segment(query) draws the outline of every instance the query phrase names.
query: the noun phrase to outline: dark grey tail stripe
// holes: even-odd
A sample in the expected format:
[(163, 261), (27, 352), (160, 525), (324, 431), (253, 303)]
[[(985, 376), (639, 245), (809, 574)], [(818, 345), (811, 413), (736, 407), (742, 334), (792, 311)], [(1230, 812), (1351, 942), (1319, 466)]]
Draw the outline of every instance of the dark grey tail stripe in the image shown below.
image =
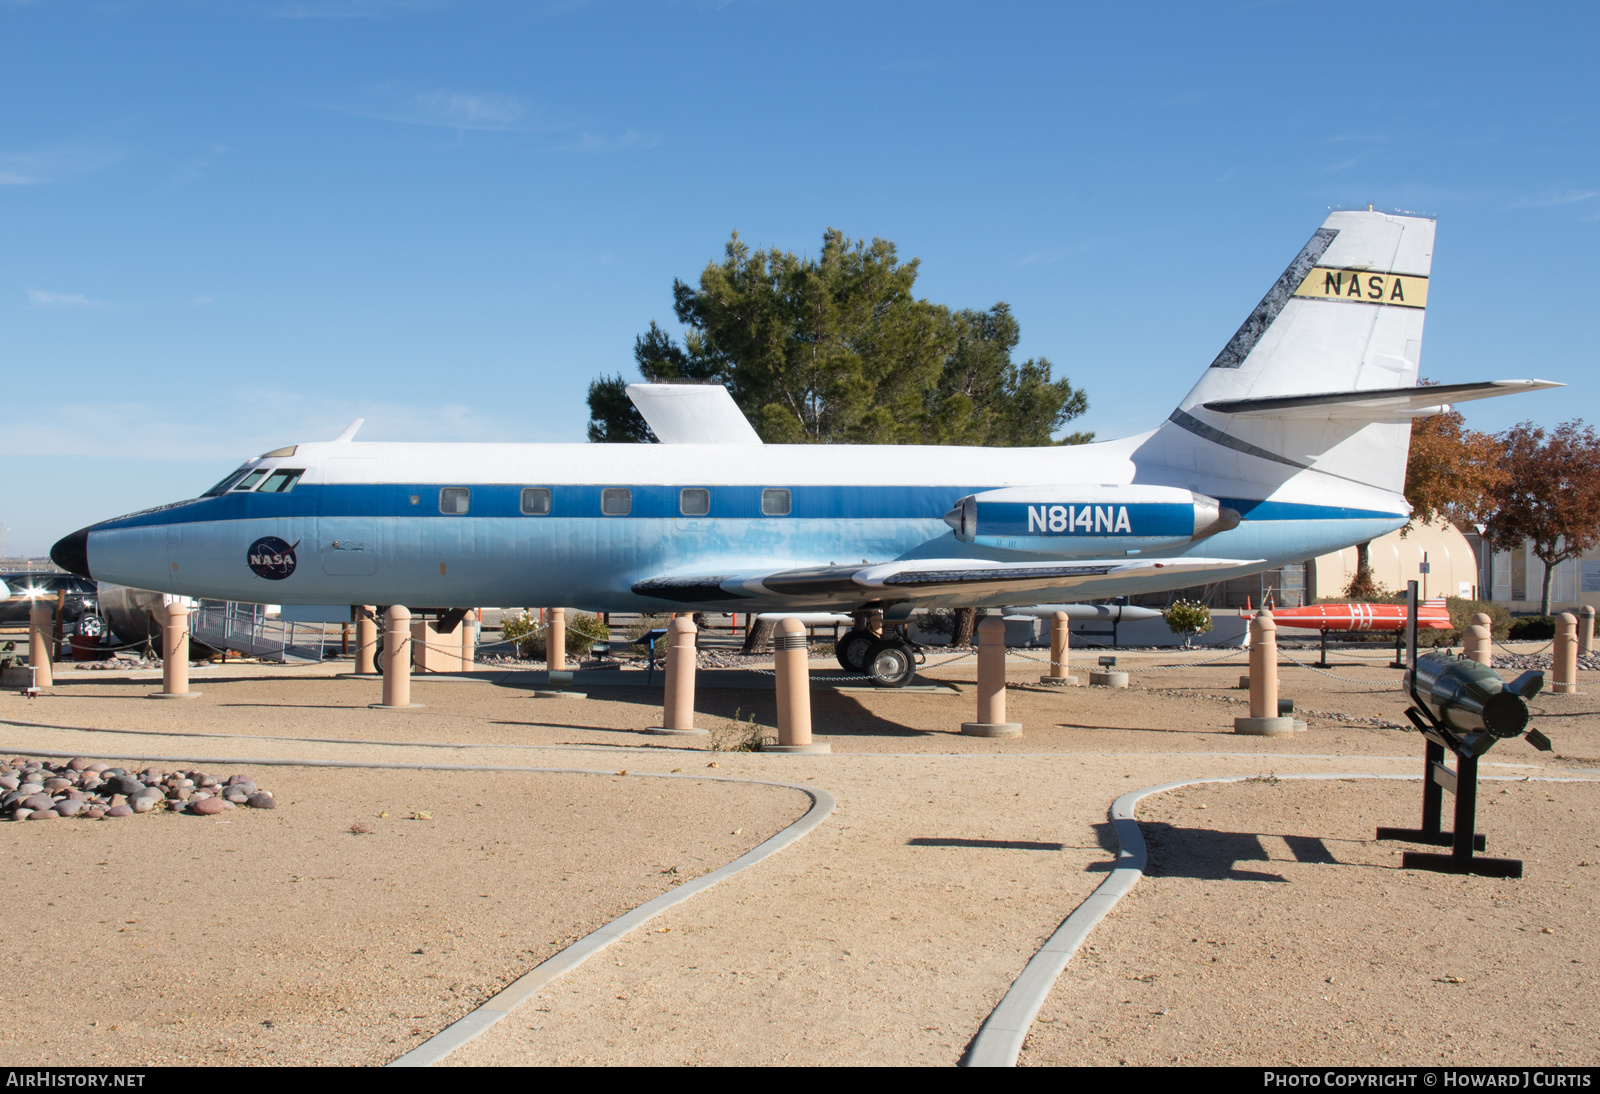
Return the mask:
[(1286, 303), (1326, 251), (1338, 233), (1337, 229), (1319, 228), (1212, 363), (1212, 368), (1238, 368), (1279, 314)]
[(1171, 414), (1168, 420), (1194, 434), (1219, 445), (1263, 459), (1287, 465), (1298, 469), (1309, 470), (1311, 465), (1298, 462), (1260, 447), (1221, 431), (1200, 421), (1178, 408)]

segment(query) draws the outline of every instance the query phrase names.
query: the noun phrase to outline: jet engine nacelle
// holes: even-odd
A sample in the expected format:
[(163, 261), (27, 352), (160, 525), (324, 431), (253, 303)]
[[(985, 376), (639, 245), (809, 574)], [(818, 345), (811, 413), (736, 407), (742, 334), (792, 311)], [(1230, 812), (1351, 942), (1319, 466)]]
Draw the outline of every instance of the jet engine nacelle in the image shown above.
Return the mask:
[(943, 517), (961, 541), (989, 547), (1063, 557), (1132, 554), (1177, 547), (1238, 526), (1239, 513), (1223, 506), (1214, 498), (1181, 488), (1146, 485), (1068, 485), (1060, 486), (1002, 488), (966, 496)]

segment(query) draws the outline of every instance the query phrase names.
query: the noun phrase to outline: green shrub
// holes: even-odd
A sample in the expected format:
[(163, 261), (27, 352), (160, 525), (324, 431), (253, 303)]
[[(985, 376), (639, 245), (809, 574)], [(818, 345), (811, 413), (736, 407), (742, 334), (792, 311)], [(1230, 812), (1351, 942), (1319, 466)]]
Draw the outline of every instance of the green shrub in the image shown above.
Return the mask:
[[(647, 615), (641, 615), (638, 622), (627, 630), (626, 641), (635, 643), (651, 630), (664, 630), (670, 628), (673, 617), (669, 612)], [(670, 636), (665, 634), (656, 640), (649, 654), (657, 660), (665, 659)], [(638, 650), (643, 653), (643, 646), (637, 646)]]
[[(514, 642), (519, 657), (540, 660), (546, 657), (546, 628), (533, 613), (525, 611), (519, 615), (505, 619), (503, 623), (503, 635), (506, 640)], [(579, 658), (589, 653), (595, 641), (610, 640), (610, 629), (596, 616), (581, 612), (573, 612), (566, 619), (565, 653)]]
[(1510, 635), (1513, 623), (1509, 610), (1503, 605), (1488, 601), (1449, 597), (1446, 602), (1454, 629), (1447, 644), (1459, 645), (1466, 628), (1471, 625), (1472, 616), (1480, 612), (1491, 616), (1491, 635), (1497, 640), (1504, 640)]
[(1189, 637), (1206, 633), (1212, 629), (1213, 623), (1209, 608), (1198, 603), (1185, 601), (1175, 601), (1162, 612), (1163, 618), (1172, 633), (1186, 635), (1186, 644)]
[(765, 727), (756, 724), (754, 714), (741, 721), (740, 711), (736, 710), (735, 715), (720, 727), (712, 730), (710, 742), (710, 750), (726, 752), (760, 752), (767, 743), (775, 744), (777, 740)]
[(1559, 621), (1559, 616), (1530, 616), (1514, 618), (1509, 630), (1509, 641), (1535, 641), (1548, 640), (1554, 637), (1556, 625)]

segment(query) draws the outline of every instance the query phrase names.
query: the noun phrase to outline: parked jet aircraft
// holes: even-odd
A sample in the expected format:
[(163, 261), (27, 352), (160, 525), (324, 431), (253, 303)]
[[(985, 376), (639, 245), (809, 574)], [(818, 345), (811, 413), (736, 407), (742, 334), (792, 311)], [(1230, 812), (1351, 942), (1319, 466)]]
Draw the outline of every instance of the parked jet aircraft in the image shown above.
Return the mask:
[[(881, 611), (891, 624), (919, 607), (1016, 605), (1157, 591), (1248, 574), (1376, 538), (1405, 524), (1409, 508), (1402, 494), (1411, 421), (1456, 402), (1560, 385), (1529, 379), (1416, 387), (1433, 246), (1434, 220), (1365, 210), (1330, 214), (1168, 418), (1151, 432), (1118, 441), (1044, 448), (763, 445), (723, 388), (638, 384), (628, 390), (662, 445), (355, 443), (356, 422), (331, 442), (291, 444), (248, 461), (201, 497), (99, 523), (61, 539), (51, 556), (67, 570), (135, 587), (212, 598), (292, 604), (400, 604), (422, 606), (565, 604), (596, 610)], [(910, 678), (911, 647), (892, 625), (881, 640), (839, 644), (864, 651), (862, 665), (883, 682)]]

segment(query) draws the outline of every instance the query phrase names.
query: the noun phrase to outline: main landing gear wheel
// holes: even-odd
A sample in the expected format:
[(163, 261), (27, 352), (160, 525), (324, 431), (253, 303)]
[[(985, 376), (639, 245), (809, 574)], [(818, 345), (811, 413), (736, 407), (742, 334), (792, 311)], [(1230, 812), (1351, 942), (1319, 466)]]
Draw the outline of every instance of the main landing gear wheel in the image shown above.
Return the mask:
[(865, 656), (865, 672), (877, 687), (896, 688), (905, 686), (915, 677), (917, 664), (915, 652), (909, 645), (897, 639), (883, 639), (874, 643)]
[(849, 672), (862, 673), (865, 669), (868, 652), (880, 638), (866, 630), (852, 630), (839, 639), (836, 644), (836, 657), (842, 668)]

